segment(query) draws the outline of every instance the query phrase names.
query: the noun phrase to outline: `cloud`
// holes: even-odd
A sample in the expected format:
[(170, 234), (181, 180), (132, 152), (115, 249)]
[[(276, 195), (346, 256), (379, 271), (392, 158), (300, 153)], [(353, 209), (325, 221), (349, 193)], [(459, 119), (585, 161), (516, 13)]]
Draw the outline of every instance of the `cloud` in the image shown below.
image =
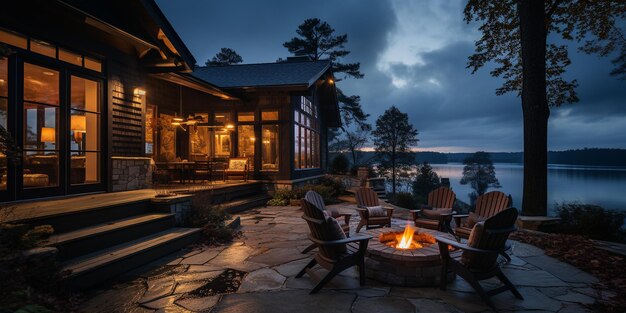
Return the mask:
[[(365, 111), (371, 114), (370, 122), (374, 122), (385, 109), (392, 105), (409, 114), (410, 120), (419, 131), (419, 149), (446, 151), (521, 151), (523, 147), (523, 132), (521, 100), (512, 94), (497, 97), (494, 90), (502, 84), (502, 80), (489, 75), (489, 66), (472, 75), (466, 67), (467, 57), (474, 52), (474, 40), (478, 38), (477, 24), (467, 25), (463, 20), (462, 11), (465, 1), (430, 1), (322, 0), (310, 2), (280, 0), (254, 1), (235, 0), (227, 1), (185, 1), (183, 6), (180, 2), (159, 0), (159, 4), (200, 64), (211, 57), (222, 47), (232, 47), (242, 55), (246, 63), (272, 62), (289, 54), (281, 44), (292, 38), (298, 25), (307, 17), (319, 17), (335, 28), (337, 34), (347, 33), (349, 38), (347, 49), (352, 51), (345, 62), (360, 62), (366, 78), (342, 80), (338, 85), (347, 94), (360, 94)], [(565, 77), (578, 79), (580, 103), (553, 108), (549, 124), (549, 149), (564, 149), (588, 147), (626, 147), (626, 83), (608, 75), (612, 67), (609, 59), (580, 54), (572, 47), (570, 54), (572, 63)]]

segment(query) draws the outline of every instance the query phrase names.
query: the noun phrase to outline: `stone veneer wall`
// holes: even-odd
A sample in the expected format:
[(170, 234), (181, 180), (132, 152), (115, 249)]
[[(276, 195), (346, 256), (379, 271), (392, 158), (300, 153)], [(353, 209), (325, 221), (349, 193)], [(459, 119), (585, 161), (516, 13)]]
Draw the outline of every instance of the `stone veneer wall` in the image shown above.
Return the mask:
[(111, 190), (114, 191), (123, 191), (140, 189), (144, 189), (149, 187), (152, 180), (151, 159), (146, 157), (112, 157)]

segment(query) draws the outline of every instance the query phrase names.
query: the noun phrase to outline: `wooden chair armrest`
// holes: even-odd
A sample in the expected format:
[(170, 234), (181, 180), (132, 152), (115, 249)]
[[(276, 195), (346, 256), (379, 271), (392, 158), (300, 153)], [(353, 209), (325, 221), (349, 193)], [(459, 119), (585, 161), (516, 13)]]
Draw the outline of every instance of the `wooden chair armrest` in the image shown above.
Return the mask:
[(452, 216), (454, 220), (457, 227), (461, 226), (461, 221), (464, 217), (465, 218), (469, 217), (469, 214), (456, 214)]
[(387, 216), (392, 216), (394, 209), (395, 208), (388, 207), (383, 208), (386, 210)]
[(356, 208), (357, 211), (362, 219), (368, 219), (369, 217), (369, 211), (367, 209), (363, 208)]
[(412, 220), (415, 220), (419, 218), (419, 214), (421, 211), (421, 209), (416, 209), (418, 210), (410, 210), (408, 211), (412, 214), (411, 215)]
[(338, 216), (339, 217), (343, 216), (345, 221), (346, 226), (347, 225), (350, 225), (350, 219), (352, 215), (352, 213), (339, 213)]
[(500, 250), (488, 250), (470, 247), (466, 245), (468, 244), (458, 242), (454, 240), (437, 236), (435, 239), (440, 245), (443, 244), (447, 246), (449, 245), (450, 246), (467, 251), (484, 254), (498, 254)]
[(366, 242), (373, 238), (371, 237), (373, 236), (365, 235), (356, 235), (348, 238), (336, 240), (328, 241), (319, 240), (319, 239), (312, 237), (314, 236), (309, 235), (309, 239), (315, 243), (316, 244), (326, 246), (336, 245), (340, 245), (349, 243), (354, 242)]

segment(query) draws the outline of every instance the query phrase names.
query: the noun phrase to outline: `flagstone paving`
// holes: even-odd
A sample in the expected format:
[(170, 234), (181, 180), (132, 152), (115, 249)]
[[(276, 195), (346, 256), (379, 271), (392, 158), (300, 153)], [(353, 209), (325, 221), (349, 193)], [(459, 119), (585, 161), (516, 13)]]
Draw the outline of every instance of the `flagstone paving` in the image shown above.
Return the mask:
[[(81, 307), (84, 312), (211, 312), (215, 313), (236, 312), (298, 312), (349, 312), (353, 313), (388, 312), (491, 312), (490, 308), (485, 305), (468, 284), (459, 278), (449, 285), (447, 292), (436, 288), (412, 288), (391, 286), (368, 279), (366, 286), (359, 286), (357, 270), (350, 269), (335, 278), (318, 294), (310, 296), (309, 292), (326, 271), (318, 267), (300, 279), (294, 277), (313, 256), (314, 252), (307, 254), (300, 253), (309, 245), (306, 225), (300, 217), (301, 211), (296, 207), (264, 207), (241, 214), (242, 236), (231, 244), (217, 247), (195, 247), (168, 257), (124, 276), (124, 280), (101, 290), (93, 291)], [(512, 241), (511, 262), (502, 266), (504, 271), (526, 300), (518, 300), (509, 293), (503, 293), (491, 298), (500, 312), (591, 312), (595, 299), (611, 296), (594, 289), (596, 278), (572, 266), (545, 255), (540, 248)], [(340, 211), (354, 211), (354, 204), (339, 204)], [(488, 280), (483, 283), (488, 287), (496, 286), (496, 280)], [(393, 224), (404, 225), (406, 221), (397, 218)], [(358, 224), (358, 217), (355, 213), (350, 224)]]

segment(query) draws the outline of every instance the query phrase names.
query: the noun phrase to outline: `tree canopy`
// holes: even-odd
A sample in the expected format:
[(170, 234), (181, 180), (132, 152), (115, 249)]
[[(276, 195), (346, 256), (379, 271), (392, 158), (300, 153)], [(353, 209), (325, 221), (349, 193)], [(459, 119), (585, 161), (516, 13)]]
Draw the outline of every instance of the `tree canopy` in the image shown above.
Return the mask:
[[(365, 77), (360, 71), (360, 63), (342, 63), (340, 60), (351, 52), (345, 49), (348, 39), (347, 34), (335, 35), (335, 31), (328, 23), (317, 18), (308, 18), (296, 30), (297, 36), (282, 44), (291, 54), (308, 56), (312, 60), (318, 60), (327, 59), (331, 61), (333, 66), (333, 70), (335, 74), (343, 74), (342, 78), (336, 79), (339, 81), (345, 78), (354, 78), (359, 79)], [(342, 90), (337, 87), (340, 110), (344, 124), (344, 130), (355, 123), (361, 130), (370, 130), (371, 126), (366, 122), (369, 115), (364, 112), (360, 104), (360, 97), (356, 95), (349, 96), (344, 94)]]
[[(553, 38), (560, 38), (559, 42), (574, 41), (579, 44), (578, 50), (587, 53), (594, 53), (604, 56), (617, 55), (611, 60), (616, 66), (610, 74), (626, 80), (626, 36), (616, 21), (626, 17), (626, 1), (574, 1), (550, 0), (545, 2), (546, 36), (554, 34)], [(475, 44), (475, 53), (469, 57), (468, 68), (471, 68), (473, 73), (490, 62), (494, 62), (498, 65), (489, 73), (493, 76), (503, 78), (505, 83), (495, 91), (499, 96), (512, 91), (521, 96), (522, 86), (522, 67), (520, 25), (519, 14), (516, 5), (518, 0), (491, 1), (469, 0), (464, 11), (466, 22), (483, 22), (479, 29), (483, 35)], [(566, 45), (553, 40), (546, 47), (546, 74), (548, 105), (555, 106), (579, 101), (575, 90), (578, 84), (576, 79), (568, 79), (564, 77), (567, 68), (571, 63)]]
[(213, 66), (230, 65), (242, 63), (243, 61), (242, 57), (234, 50), (229, 48), (221, 48), (220, 52), (219, 52), (211, 59), (204, 63), (208, 66)]
[(441, 186), (441, 181), (437, 173), (433, 170), (431, 165), (427, 162), (424, 162), (419, 168), (418, 173), (413, 184), (413, 191), (414, 195), (419, 196), (423, 198), (427, 197), (429, 193), (440, 186)]
[(375, 149), (377, 157), (380, 161), (381, 168), (389, 168), (391, 171), (393, 194), (395, 195), (396, 191), (397, 167), (403, 164), (411, 164), (414, 160), (414, 154), (410, 149), (417, 145), (418, 139), (417, 138), (418, 132), (408, 120), (408, 115), (402, 112), (394, 106), (390, 106), (376, 121), (376, 128), (372, 132)]
[(483, 1), (479, 0), (468, 0), (464, 12), (467, 23), (478, 22), (482, 36), (475, 44), (475, 53), (469, 57), (468, 67), (475, 72), (489, 63), (495, 63), (495, 67), (489, 74), (505, 79), (503, 85), (495, 90), (498, 96), (512, 91), (521, 97), (524, 128), (524, 175), (522, 215), (547, 215), (547, 139), (550, 108), (579, 101), (576, 91), (578, 83), (575, 79), (565, 77), (566, 69), (571, 63), (567, 42), (577, 43), (579, 51), (613, 57), (614, 69), (610, 74), (620, 78), (626, 78), (626, 40), (622, 21), (626, 14), (626, 1), (524, 0)]
[(500, 188), (501, 186), (497, 178), (496, 177), (495, 168), (489, 154), (483, 151), (479, 151), (470, 156), (467, 157), (464, 161), (463, 175), (460, 181), (461, 185), (469, 184), (474, 191), (474, 193), (470, 194), (470, 199), (475, 200), (477, 196), (484, 194), (489, 188)]

